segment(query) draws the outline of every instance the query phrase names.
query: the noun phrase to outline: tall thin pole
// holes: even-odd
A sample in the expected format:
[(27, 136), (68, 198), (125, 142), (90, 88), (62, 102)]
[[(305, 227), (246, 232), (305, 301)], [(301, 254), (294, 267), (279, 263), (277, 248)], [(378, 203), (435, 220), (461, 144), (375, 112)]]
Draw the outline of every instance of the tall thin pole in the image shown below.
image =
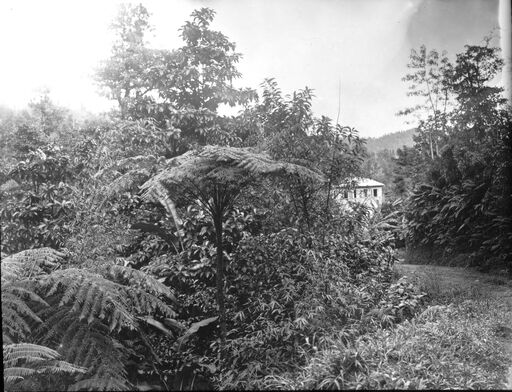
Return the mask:
[[(336, 133), (333, 149), (331, 164), (331, 174), (329, 177), (327, 197), (325, 211), (325, 216), (327, 219), (329, 212), (329, 206), (331, 194), (332, 186), (332, 176), (335, 154), (335, 150), (337, 142), (338, 136)], [(341, 78), (340, 76), (338, 86), (338, 109), (336, 121), (336, 131), (339, 124), (339, 120), (341, 109)], [(321, 242), (324, 243), (325, 237), (325, 232)]]
[(512, 100), (512, 87), (511, 82), (512, 72), (511, 37), (512, 13), (510, 0), (499, 0), (499, 16), (500, 38), (500, 45), (502, 50), (501, 54), (505, 63), (502, 72), (502, 82), (504, 89), (503, 93), (506, 99)]
[(339, 120), (341, 108), (341, 78), (339, 78), (338, 91), (338, 109), (336, 121), (336, 125), (339, 125)]

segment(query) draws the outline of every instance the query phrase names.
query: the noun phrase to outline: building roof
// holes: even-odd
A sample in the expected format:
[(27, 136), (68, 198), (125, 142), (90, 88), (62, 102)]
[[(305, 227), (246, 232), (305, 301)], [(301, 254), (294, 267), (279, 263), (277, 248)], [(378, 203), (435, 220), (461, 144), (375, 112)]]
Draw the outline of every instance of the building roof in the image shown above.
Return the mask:
[(379, 182), (372, 179), (366, 178), (358, 178), (357, 181), (357, 186), (362, 187), (379, 187), (384, 186), (384, 184)]
[(349, 182), (355, 181), (356, 185), (354, 186), (359, 187), (382, 187), (385, 185), (384, 184), (369, 178), (355, 178), (350, 181)]

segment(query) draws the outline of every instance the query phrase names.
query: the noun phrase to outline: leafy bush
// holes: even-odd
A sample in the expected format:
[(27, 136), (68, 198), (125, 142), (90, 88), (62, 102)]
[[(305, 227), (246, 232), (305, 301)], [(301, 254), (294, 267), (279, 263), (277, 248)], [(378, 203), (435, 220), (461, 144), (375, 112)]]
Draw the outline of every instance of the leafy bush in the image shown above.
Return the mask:
[(263, 379), (268, 374), (278, 374), (304, 364), (307, 354), (328, 343), (328, 336), (336, 334), (342, 339), (349, 340), (351, 336), (358, 333), (354, 327), (380, 300), (389, 282), (391, 272), (382, 260), (383, 256), (368, 250), (359, 244), (346, 242), (342, 247), (339, 238), (331, 238), (322, 245), (321, 240), (310, 233), (306, 235), (289, 229), (272, 234), (246, 237), (240, 244), (227, 269), (228, 321), (227, 361), (218, 379), (220, 388), (261, 388)]
[(58, 248), (62, 246), (69, 231), (69, 222), (73, 218), (74, 206), (70, 199), (72, 189), (68, 182), (73, 173), (69, 157), (57, 147), (48, 146), (26, 154), (26, 159), (18, 162), (9, 172), (6, 177), (18, 185), (0, 191), (0, 216), (2, 223), (2, 251), (9, 253), (14, 253), (28, 248), (49, 246)]

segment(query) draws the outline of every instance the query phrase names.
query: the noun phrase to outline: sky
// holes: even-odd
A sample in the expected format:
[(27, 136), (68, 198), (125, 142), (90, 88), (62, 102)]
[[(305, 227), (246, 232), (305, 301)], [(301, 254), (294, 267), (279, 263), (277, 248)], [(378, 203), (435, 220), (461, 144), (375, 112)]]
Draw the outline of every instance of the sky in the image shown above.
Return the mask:
[[(181, 0), (153, 1), (142, 1), (150, 13), (154, 31), (149, 40), (150, 46), (171, 49), (179, 47), (182, 43), (177, 32), (195, 8), (210, 7), (217, 12), (211, 28), (221, 31), (237, 44), (237, 51), (244, 55), (238, 67), (244, 76), (236, 82), (237, 86), (257, 88), (267, 76), (275, 78), (284, 94), (290, 94), (307, 86), (314, 90), (313, 111), (316, 116), (326, 115), (335, 120), (340, 107), (340, 124), (354, 126), (364, 138), (411, 128), (415, 124), (409, 124), (395, 113), (413, 103), (406, 95), (407, 85), (401, 79), (406, 73), (410, 50), (424, 44), (430, 49), (446, 50), (453, 55), (463, 50), (465, 44), (481, 44), (484, 37), (495, 30), (495, 46), (500, 45), (499, 0)], [(0, 4), (0, 104), (19, 109), (37, 96), (43, 88), (49, 88), (52, 100), (73, 110), (106, 111), (113, 103), (100, 95), (100, 90), (93, 80), (95, 69), (109, 55), (113, 37), (108, 25), (116, 15), (117, 3), (108, 1), (2, 0)]]

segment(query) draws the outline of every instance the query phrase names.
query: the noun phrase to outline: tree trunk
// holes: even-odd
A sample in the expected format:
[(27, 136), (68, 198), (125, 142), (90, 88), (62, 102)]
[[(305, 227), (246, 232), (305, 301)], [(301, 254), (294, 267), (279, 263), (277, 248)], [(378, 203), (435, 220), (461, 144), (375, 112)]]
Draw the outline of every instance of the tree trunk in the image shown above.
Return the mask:
[(307, 195), (305, 194), (306, 190), (303, 188), (301, 190), (301, 194), (302, 208), (308, 231), (312, 230), (311, 229), (311, 220), (309, 212)]
[[(329, 179), (328, 188), (326, 204), (325, 211), (325, 215), (326, 223), (329, 223), (330, 221), (329, 209), (329, 205), (331, 194), (332, 181), (330, 177)], [(326, 244), (325, 243), (326, 230), (325, 227), (322, 233), (322, 245)]]
[(429, 136), (429, 143), (431, 159), (433, 160), (434, 158), (433, 148), (432, 135), (432, 131), (430, 131)]
[(223, 252), (222, 218), (222, 210), (218, 209), (216, 212), (214, 219), (214, 223), (216, 234), (216, 246), (217, 250), (216, 261), (216, 292), (218, 309), (220, 332), (220, 338), (221, 342), (220, 345), (219, 358), (222, 359), (222, 352), (225, 346), (226, 332), (224, 286), (224, 275)]
[(325, 213), (325, 214), (327, 217), (329, 212), (330, 194), (331, 196), (332, 181), (330, 177), (329, 179), (328, 188), (326, 204)]

